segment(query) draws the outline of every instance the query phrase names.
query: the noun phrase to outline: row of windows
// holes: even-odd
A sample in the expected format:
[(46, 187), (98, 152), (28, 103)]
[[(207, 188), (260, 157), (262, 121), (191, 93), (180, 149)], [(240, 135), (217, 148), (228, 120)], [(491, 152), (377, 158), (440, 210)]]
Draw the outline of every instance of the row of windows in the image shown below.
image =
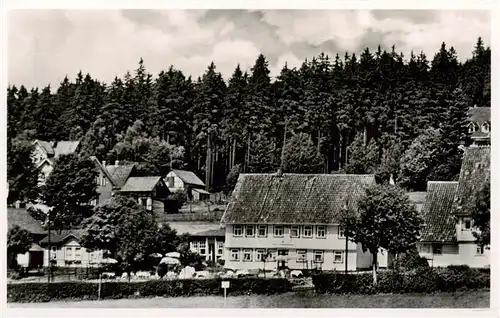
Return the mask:
[(96, 177), (96, 182), (98, 186), (106, 186), (107, 184), (107, 178), (99, 176)]
[[(198, 254), (202, 255), (206, 255), (207, 253), (206, 242), (204, 241), (195, 241), (191, 243), (192, 249), (196, 250)], [(217, 255), (222, 255), (223, 253), (224, 246), (224, 242), (217, 242)]]
[[(315, 226), (309, 225), (300, 226), (298, 225), (289, 226), (290, 232), (290, 237), (295, 238), (303, 237), (308, 238), (312, 238), (314, 233), (317, 238), (326, 238), (326, 226), (322, 225)], [(244, 235), (246, 237), (253, 237), (256, 235), (259, 237), (267, 237), (268, 225), (233, 225), (233, 236), (240, 237)], [(273, 228), (273, 233), (274, 237), (283, 237), (285, 230), (285, 226), (281, 225), (274, 225)], [(344, 238), (344, 234), (340, 229), (338, 234), (340, 238)]]
[[(278, 251), (275, 249), (241, 249), (235, 248), (230, 250), (230, 261), (238, 261), (251, 262), (255, 260), (257, 262), (262, 261), (266, 258), (266, 261), (276, 261), (277, 255), (288, 255), (288, 250), (282, 250)], [(294, 260), (298, 263), (304, 263), (308, 261), (307, 256), (307, 250), (303, 249), (304, 250), (296, 250), (297, 256)], [(317, 263), (323, 263), (324, 259), (325, 251), (321, 250), (313, 250), (313, 261)], [(344, 263), (344, 251), (333, 251), (333, 263)]]
[[(479, 128), (476, 123), (471, 122), (469, 125), (468, 130), (469, 128), (469, 133), (473, 133), (479, 131)], [(484, 133), (486, 133), (490, 132), (490, 126), (489, 122), (485, 122), (481, 127), (481, 131)]]
[[(459, 252), (459, 247), (456, 245), (447, 245), (446, 249), (444, 249), (444, 245), (442, 244), (432, 244), (432, 246), (426, 245), (428, 246), (422, 246), (422, 244), (419, 248), (419, 252), (429, 253), (430, 252), (435, 255), (450, 254), (458, 254)], [(476, 249), (476, 255), (483, 255), (485, 249), (489, 249), (488, 247), (480, 246), (478, 245)]]

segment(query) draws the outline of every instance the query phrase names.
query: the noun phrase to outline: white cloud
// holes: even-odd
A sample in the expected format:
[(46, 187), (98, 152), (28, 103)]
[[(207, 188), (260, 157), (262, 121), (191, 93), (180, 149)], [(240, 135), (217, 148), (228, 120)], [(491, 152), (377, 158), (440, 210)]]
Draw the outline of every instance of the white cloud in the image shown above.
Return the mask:
[[(136, 12), (127, 15), (114, 10), (88, 11), (33, 10), (9, 12), (8, 67), (9, 82), (16, 85), (39, 86), (51, 83), (55, 88), (66, 74), (72, 79), (81, 70), (102, 81), (109, 82), (116, 76), (122, 76), (128, 70), (132, 71), (136, 68), (139, 57), (143, 57), (148, 71), (155, 75), (172, 65), (195, 78), (203, 73), (211, 61), (215, 61), (217, 68), (227, 80), (239, 62), (243, 70), (248, 70), (262, 50), (272, 62), (270, 66), (273, 75), (277, 75), (286, 61), (290, 67), (300, 66), (304, 58), (309, 58), (320, 53), (320, 46), (326, 41), (334, 42), (341, 52), (356, 50), (365, 43), (367, 34), (374, 34), (380, 38), (372, 39), (388, 46), (397, 43), (397, 50), (408, 54), (410, 50), (423, 51), (431, 58), (443, 41), (455, 47), (460, 58), (468, 58), (478, 36), (482, 36), (488, 46), (490, 33), (489, 15), (481, 12), (438, 12), (433, 21), (412, 22), (399, 14), (386, 14), (384, 20), (378, 20), (371, 11), (296, 11), (274, 10), (263, 12), (261, 16), (254, 13), (229, 12), (218, 14), (216, 19), (204, 19), (207, 10), (170, 11)], [(302, 51), (296, 51), (296, 46), (300, 46)]]

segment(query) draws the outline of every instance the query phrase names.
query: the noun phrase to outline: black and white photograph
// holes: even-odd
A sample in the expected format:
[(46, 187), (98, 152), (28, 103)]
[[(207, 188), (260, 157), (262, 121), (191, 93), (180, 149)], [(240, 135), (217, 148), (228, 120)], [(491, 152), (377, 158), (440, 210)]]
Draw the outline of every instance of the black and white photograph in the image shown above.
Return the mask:
[(163, 308), (346, 308), (484, 308), (497, 306), (490, 301), (490, 267), (495, 260), (490, 242), (490, 205), (492, 105), (492, 11), (485, 9), (167, 9), (108, 9), (7, 9), (5, 107), (6, 120), (5, 253), (7, 304), (8, 308)]

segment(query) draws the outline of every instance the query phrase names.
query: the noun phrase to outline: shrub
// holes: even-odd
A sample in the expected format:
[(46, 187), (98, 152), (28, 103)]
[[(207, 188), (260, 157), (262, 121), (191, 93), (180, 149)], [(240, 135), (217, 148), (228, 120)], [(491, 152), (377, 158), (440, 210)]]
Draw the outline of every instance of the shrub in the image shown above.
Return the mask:
[(160, 278), (162, 278), (167, 274), (169, 267), (169, 265), (164, 263), (160, 263), (157, 268), (157, 273)]
[(490, 279), (489, 272), (482, 270), (459, 266), (451, 266), (453, 267), (438, 269), (439, 268), (422, 267), (404, 272), (391, 271), (378, 273), (378, 278), (377, 285), (373, 286), (372, 273), (351, 274), (335, 273), (322, 273), (313, 275), (313, 282), (316, 292), (321, 293), (327, 293), (344, 294), (348, 293), (359, 294), (386, 293), (429, 293), (441, 291), (472, 290), (490, 287)]
[(425, 257), (421, 257), (418, 252), (419, 251), (413, 250), (411, 250), (399, 256), (394, 262), (393, 266), (395, 269), (399, 269), (410, 270), (425, 267), (429, 267), (428, 261)]
[[(113, 299), (133, 297), (137, 294), (144, 297), (161, 296), (169, 297), (201, 295), (222, 295), (221, 279), (188, 279), (186, 280), (154, 280), (143, 282), (103, 282), (101, 288), (101, 299)], [(97, 299), (98, 291), (98, 283), (94, 282), (62, 282), (49, 284), (39, 283), (31, 283), (9, 284), (7, 288), (8, 302), (45, 302), (53, 300), (72, 299)], [(273, 279), (248, 278), (244, 279), (231, 279), (228, 293), (232, 295), (252, 294), (271, 294), (288, 292), (292, 290), (292, 285), (288, 280), (282, 279)]]

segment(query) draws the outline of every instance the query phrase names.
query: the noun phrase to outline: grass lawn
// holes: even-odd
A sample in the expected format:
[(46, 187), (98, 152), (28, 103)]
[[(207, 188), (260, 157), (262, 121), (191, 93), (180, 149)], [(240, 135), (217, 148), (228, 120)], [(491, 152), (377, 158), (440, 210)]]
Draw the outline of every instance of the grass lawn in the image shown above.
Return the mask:
[[(320, 295), (309, 292), (288, 293), (277, 295), (256, 295), (228, 297), (226, 307), (231, 308), (489, 308), (490, 291), (470, 291), (451, 293), (421, 294), (341, 295)], [(224, 308), (225, 306), (223, 297), (209, 296), (201, 296), (199, 297), (156, 298), (111, 300), (97, 301), (61, 302), (37, 303), (9, 303), (8, 307), (25, 307), (29, 308), (38, 307), (52, 308), (63, 307), (67, 308), (76, 307), (97, 308), (101, 307), (114, 308)]]

